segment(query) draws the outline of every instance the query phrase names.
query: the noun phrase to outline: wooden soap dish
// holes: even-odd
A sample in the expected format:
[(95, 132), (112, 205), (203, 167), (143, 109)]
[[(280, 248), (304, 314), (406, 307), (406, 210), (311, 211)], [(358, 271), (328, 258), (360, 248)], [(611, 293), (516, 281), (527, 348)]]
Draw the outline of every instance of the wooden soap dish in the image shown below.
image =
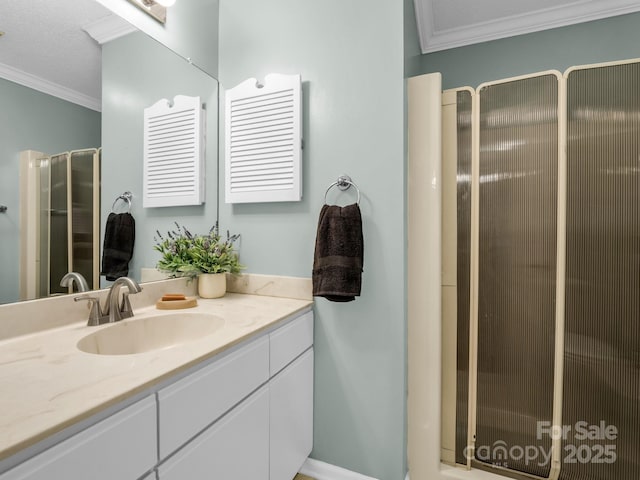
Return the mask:
[(197, 306), (197, 297), (187, 297), (183, 300), (158, 300), (156, 303), (156, 309), (168, 310), (181, 309), (192, 308)]

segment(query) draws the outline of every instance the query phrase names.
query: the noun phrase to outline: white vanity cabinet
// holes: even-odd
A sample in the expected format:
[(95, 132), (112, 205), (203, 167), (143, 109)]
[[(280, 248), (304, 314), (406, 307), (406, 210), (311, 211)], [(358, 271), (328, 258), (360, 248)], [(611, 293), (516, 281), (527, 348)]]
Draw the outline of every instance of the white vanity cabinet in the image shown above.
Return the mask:
[(1, 475), (0, 480), (50, 480), (54, 479), (75, 480), (85, 480), (89, 478), (93, 480), (136, 480), (154, 467), (157, 462), (157, 418), (155, 397), (151, 395), (50, 448)]
[[(313, 313), (307, 313), (225, 357), (158, 392), (159, 405), (160, 465), (158, 469), (159, 480), (183, 480), (205, 478), (232, 480), (292, 480), (311, 451), (313, 432)], [(208, 428), (187, 443), (187, 441), (209, 424)], [(173, 452), (178, 452), (163, 462), (164, 455)], [(244, 401), (244, 396), (258, 388)]]
[(278, 327), (258, 334), (253, 338), (228, 350), (149, 390), (148, 396), (37, 455), (0, 475), (0, 480), (86, 480), (193, 480), (205, 478), (225, 480), (292, 480), (311, 451), (313, 434), (313, 313), (308, 311)]

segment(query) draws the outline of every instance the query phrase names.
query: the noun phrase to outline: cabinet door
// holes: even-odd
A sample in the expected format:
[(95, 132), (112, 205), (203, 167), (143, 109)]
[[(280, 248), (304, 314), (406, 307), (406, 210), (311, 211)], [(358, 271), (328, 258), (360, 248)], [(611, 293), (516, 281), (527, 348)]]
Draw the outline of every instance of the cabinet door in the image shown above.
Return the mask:
[(269, 384), (270, 400), (270, 480), (292, 480), (312, 450), (313, 434), (313, 348), (311, 348), (272, 379)]
[(269, 402), (268, 387), (265, 385), (180, 450), (164, 464), (159, 467), (158, 474), (160, 480), (178, 480), (201, 479), (224, 480), (267, 480), (269, 475)]
[(157, 453), (156, 404), (154, 396), (150, 396), (88, 428), (1, 475), (0, 480), (50, 480), (54, 479), (75, 480), (91, 479), (96, 480), (135, 480), (148, 471), (157, 463)]
[(269, 380), (269, 339), (265, 336), (167, 387), (158, 392), (159, 412), (159, 446), (160, 458), (163, 459), (196, 435), (260, 386)]

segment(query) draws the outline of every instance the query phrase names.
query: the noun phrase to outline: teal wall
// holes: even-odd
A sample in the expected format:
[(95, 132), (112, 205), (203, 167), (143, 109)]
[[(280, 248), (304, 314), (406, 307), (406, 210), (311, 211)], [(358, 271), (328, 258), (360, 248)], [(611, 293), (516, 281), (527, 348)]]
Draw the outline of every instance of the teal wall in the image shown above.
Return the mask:
[[(104, 235), (104, 224), (115, 198), (126, 190), (134, 194), (132, 213), (136, 221), (136, 238), (133, 258), (130, 264), (129, 276), (140, 280), (140, 267), (155, 267), (159, 254), (153, 250), (156, 229), (163, 233), (174, 228), (173, 222), (177, 220), (195, 233), (206, 233), (217, 219), (218, 147), (217, 137), (218, 121), (218, 86), (216, 81), (143, 33), (134, 33), (103, 45), (103, 113), (102, 134), (103, 142), (101, 203), (102, 235)], [(206, 134), (206, 196), (204, 205), (160, 208), (142, 208), (143, 165), (143, 110), (163, 98), (172, 100), (175, 95), (200, 96), (207, 107)]]
[[(248, 272), (311, 277), (317, 219), (327, 187), (343, 173), (349, 174), (361, 189), (365, 247), (362, 296), (351, 303), (333, 303), (316, 298), (315, 357), (315, 406), (313, 458), (383, 480), (403, 480), (405, 473), (405, 416), (406, 394), (405, 367), (406, 347), (404, 240), (404, 65), (403, 0), (389, 0), (385, 2), (325, 0), (221, 0), (220, 9), (219, 80), (228, 89), (251, 77), (263, 78), (267, 73), (301, 74), (303, 79), (305, 148), (303, 155), (304, 200), (290, 203), (220, 205), (221, 225), (241, 234), (241, 260)], [(352, 203), (356, 198), (352, 190), (331, 198), (342, 204)]]
[(415, 11), (414, 0), (404, 0), (404, 42), (405, 64), (405, 77), (410, 77), (420, 74), (422, 68), (421, 51)]
[(551, 69), (563, 71), (570, 66), (636, 58), (640, 57), (640, 12), (566, 27), (549, 30), (423, 55), (421, 59), (421, 66), (416, 73), (442, 72), (443, 78), (443, 85), (445, 89), (463, 86), (476, 87), (483, 82)]
[(76, 149), (100, 147), (100, 113), (14, 83), (0, 78), (0, 102), (1, 106), (0, 125), (0, 204), (8, 206), (8, 212), (0, 215), (0, 262), (3, 270), (0, 279), (0, 304), (19, 300), (19, 151), (30, 149), (52, 154)]

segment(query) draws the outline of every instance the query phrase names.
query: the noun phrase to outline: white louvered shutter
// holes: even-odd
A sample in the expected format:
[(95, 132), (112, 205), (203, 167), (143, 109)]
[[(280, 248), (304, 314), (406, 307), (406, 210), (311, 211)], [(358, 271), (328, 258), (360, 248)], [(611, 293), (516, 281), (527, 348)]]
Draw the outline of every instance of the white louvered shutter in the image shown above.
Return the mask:
[(171, 105), (168, 100), (162, 99), (144, 110), (144, 169), (143, 204), (144, 208), (191, 205), (198, 205), (204, 202), (204, 116), (200, 98), (178, 95)]
[(266, 76), (264, 85), (259, 85), (256, 79), (249, 79), (225, 93), (225, 165), (226, 203), (300, 201), (302, 197), (302, 126), (301, 103), (301, 75), (286, 75), (272, 74)]

